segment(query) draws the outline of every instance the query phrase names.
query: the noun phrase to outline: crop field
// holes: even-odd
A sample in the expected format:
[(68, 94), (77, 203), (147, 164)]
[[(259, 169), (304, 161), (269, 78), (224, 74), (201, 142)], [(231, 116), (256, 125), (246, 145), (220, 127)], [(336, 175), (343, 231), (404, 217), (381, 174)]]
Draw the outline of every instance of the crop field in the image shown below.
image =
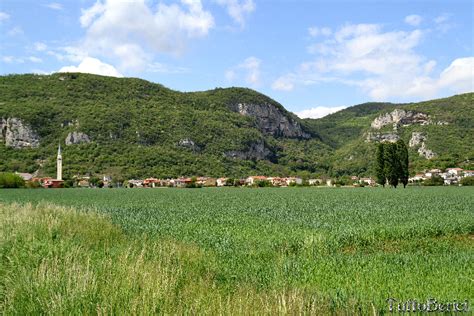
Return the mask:
[(183, 189), (114, 189), (0, 190), (0, 239), (1, 251), (0, 274), (0, 314), (75, 313), (202, 314), (389, 314), (387, 299), (426, 301), (430, 298), (448, 302), (467, 300), (474, 305), (474, 189), (467, 187), (413, 187), (404, 189), (338, 188), (273, 188), (257, 189), (235, 188)]

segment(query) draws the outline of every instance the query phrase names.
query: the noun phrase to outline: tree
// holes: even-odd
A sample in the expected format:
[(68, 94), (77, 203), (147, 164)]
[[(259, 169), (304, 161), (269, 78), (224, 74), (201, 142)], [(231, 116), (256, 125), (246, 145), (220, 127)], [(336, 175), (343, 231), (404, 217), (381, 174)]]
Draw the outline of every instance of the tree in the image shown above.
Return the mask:
[(408, 183), (409, 172), (408, 168), (409, 164), (408, 150), (405, 144), (402, 140), (399, 140), (395, 143), (380, 143), (377, 145), (376, 156), (376, 163), (375, 170), (377, 183), (383, 186), (388, 182), (392, 186), (396, 188), (399, 182), (401, 182), (405, 188)]
[(394, 143), (384, 143), (384, 166), (385, 174), (387, 178), (389, 184), (395, 188), (396, 188), (399, 182), (400, 164), (397, 153), (397, 145)]
[(383, 143), (379, 143), (377, 147), (376, 156), (376, 171), (375, 169), (376, 175), (376, 182), (384, 187), (387, 180), (387, 178), (385, 172), (385, 161), (384, 152), (385, 144)]
[(409, 163), (408, 150), (406, 145), (401, 139), (396, 142), (397, 148), (397, 154), (399, 162), (399, 178), (404, 187), (405, 188), (408, 183), (409, 174), (409, 170), (408, 168)]

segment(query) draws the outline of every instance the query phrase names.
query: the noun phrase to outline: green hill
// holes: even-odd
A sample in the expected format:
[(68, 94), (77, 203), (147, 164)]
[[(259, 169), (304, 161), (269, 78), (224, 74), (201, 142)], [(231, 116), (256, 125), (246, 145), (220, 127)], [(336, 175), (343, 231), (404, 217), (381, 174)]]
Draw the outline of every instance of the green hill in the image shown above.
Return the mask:
[(474, 124), (473, 93), (425, 102), (401, 105), (382, 103), (368, 103), (352, 107), (321, 119), (300, 119), (273, 100), (253, 90), (241, 88), (216, 89), (202, 92), (182, 93), (140, 79), (103, 77), (94, 75), (73, 73), (47, 75), (12, 75), (0, 77), (0, 171), (18, 171), (54, 175), (57, 144), (62, 143), (65, 178), (78, 174), (108, 174), (118, 178), (126, 178), (152, 176), (159, 177), (174, 177), (184, 175), (197, 175), (241, 177), (253, 174), (318, 176), (322, 175), (371, 174), (370, 156), (376, 140), (367, 142), (367, 135), (389, 133), (393, 126), (384, 126), (379, 129), (370, 128), (371, 122), (380, 115), (399, 109), (427, 114), (430, 124), (400, 124), (396, 133), (408, 143), (414, 132), (421, 132), (424, 146), (436, 154), (430, 159), (418, 156), (418, 146), (411, 148), (412, 170), (434, 165), (448, 166), (461, 164), (470, 165), (474, 154), (472, 149)]

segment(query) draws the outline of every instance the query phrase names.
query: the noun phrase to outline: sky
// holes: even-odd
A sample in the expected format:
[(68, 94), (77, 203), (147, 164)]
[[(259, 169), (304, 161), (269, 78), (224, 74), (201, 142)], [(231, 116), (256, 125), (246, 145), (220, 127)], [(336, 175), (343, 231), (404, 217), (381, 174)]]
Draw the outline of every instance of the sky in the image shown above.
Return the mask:
[(452, 0), (367, 0), (363, 1), (315, 0), (183, 0), (179, 1), (139, 0), (0, 0), (0, 74), (23, 73), (85, 72), (118, 77), (136, 77), (162, 84), (174, 90), (185, 91), (209, 90), (218, 87), (242, 86), (257, 90), (273, 98), (301, 117), (320, 117), (349, 106), (371, 101), (414, 102), (474, 91), (474, 6), (472, 1)]

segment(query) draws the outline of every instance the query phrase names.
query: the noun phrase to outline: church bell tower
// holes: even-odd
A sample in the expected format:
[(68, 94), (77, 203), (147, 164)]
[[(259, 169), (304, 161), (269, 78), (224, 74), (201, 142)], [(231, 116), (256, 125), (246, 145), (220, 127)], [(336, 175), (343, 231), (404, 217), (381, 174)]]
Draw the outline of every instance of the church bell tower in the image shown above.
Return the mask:
[(59, 143), (57, 158), (57, 180), (62, 180), (62, 160), (61, 147)]

